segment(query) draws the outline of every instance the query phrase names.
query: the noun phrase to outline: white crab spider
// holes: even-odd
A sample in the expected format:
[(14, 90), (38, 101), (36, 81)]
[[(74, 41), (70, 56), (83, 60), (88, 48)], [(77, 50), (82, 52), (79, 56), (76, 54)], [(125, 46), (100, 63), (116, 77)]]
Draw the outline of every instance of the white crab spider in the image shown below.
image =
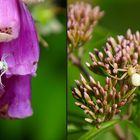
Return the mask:
[(131, 81), (134, 86), (140, 86), (140, 74), (136, 73), (134, 73), (131, 77)]
[[(133, 66), (135, 67), (129, 66), (128, 68), (122, 69), (116, 69), (119, 71), (125, 72), (120, 78), (110, 75), (109, 76), (113, 78), (119, 80), (123, 80), (121, 79), (125, 78), (129, 76), (131, 80), (132, 85), (136, 87), (140, 86), (140, 66)], [(112, 64), (111, 66), (113, 67)]]
[(4, 86), (2, 83), (2, 79), (1, 79), (4, 74), (5, 74), (8, 69), (8, 65), (6, 61), (5, 62), (5, 58), (8, 56), (3, 56), (0, 62), (0, 69), (1, 73), (0, 74), (0, 84), (3, 88)]

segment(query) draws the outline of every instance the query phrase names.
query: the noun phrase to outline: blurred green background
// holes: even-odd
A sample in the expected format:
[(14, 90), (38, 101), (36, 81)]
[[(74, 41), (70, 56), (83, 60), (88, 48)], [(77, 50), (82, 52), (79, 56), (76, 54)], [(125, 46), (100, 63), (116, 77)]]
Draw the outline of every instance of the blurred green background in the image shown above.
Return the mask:
[(66, 135), (66, 12), (65, 7), (66, 3), (65, 0), (54, 1), (50, 0), (46, 0), (45, 2), (36, 5), (28, 6), (36, 22), (37, 28), (39, 34), (49, 45), (45, 48), (40, 42), (40, 60), (37, 73), (37, 77), (34, 77), (32, 81), (32, 101), (33, 109), (34, 113), (32, 117), (22, 120), (0, 120), (0, 139), (3, 140), (60, 140), (65, 139)]
[[(102, 48), (104, 45), (106, 41), (107, 37), (111, 36), (120, 35), (124, 35), (129, 27), (134, 33), (136, 30), (140, 30), (140, 14), (139, 16), (140, 10), (140, 1), (138, 0), (82, 0), (88, 2), (94, 5), (98, 5), (102, 8), (100, 9), (106, 12), (103, 18), (99, 21), (98, 25), (94, 28), (93, 37), (86, 45), (85, 48), (85, 54), (83, 58), (83, 63), (86, 68), (85, 62), (90, 62), (90, 61), (89, 54), (88, 56), (89, 51), (93, 51), (94, 48)], [(76, 68), (69, 62), (68, 65), (68, 122), (73, 130), (76, 130), (75, 124), (80, 127), (87, 124), (84, 120), (84, 115), (83, 111), (79, 108), (75, 106), (74, 102), (75, 102), (74, 98), (72, 96), (70, 88), (75, 86), (75, 84), (74, 80), (78, 79), (80, 78), (79, 73), (80, 75), (80, 71)], [(97, 140), (101, 140), (102, 138), (105, 140), (117, 140), (112, 133), (112, 130), (109, 131), (102, 135), (97, 138)], [(84, 134), (85, 132), (80, 131), (79, 133), (74, 133), (76, 132), (70, 133), (68, 135), (68, 139), (71, 140), (77, 140), (80, 136)], [(102, 84), (103, 78), (100, 76), (90, 73), (95, 79), (101, 81)], [(139, 119), (140, 117), (140, 113), (136, 111), (137, 118), (136, 123), (140, 128), (140, 123)], [(75, 0), (68, 0), (68, 4), (75, 2)], [(134, 135), (132, 139), (137, 140)]]

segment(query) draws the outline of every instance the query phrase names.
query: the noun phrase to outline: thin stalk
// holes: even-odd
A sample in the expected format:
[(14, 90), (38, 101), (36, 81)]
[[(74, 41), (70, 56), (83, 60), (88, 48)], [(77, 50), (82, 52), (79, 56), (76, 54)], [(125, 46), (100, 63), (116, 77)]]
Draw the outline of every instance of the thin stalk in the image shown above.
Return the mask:
[(81, 62), (81, 61), (82, 60), (77, 57), (72, 53), (71, 52), (68, 56), (68, 58), (71, 62), (71, 63), (77, 67), (84, 75), (87, 79), (89, 79), (89, 75), (85, 68), (84, 67)]
[(123, 130), (120, 126), (119, 124), (118, 124), (114, 126), (114, 129), (115, 135), (118, 139), (119, 140), (125, 140), (125, 134)]
[(128, 127), (127, 128), (126, 140), (132, 140), (132, 134)]
[[(119, 140), (126, 140), (126, 135), (124, 131), (119, 124), (118, 124), (114, 126), (114, 131), (115, 135), (118, 139)], [(114, 86), (117, 82), (117, 80), (115, 78), (113, 81)]]

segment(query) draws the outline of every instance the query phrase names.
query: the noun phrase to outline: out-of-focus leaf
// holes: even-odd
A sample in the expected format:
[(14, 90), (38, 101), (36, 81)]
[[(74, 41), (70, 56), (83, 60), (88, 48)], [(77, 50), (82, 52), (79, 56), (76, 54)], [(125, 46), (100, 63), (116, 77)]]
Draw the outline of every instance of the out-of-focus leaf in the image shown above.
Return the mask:
[(137, 127), (133, 122), (129, 121), (124, 121), (125, 124), (126, 122), (126, 124), (133, 134), (140, 140), (140, 128)]
[(67, 129), (69, 134), (83, 132), (85, 132), (91, 129), (91, 126), (87, 125), (88, 126), (81, 126), (81, 127), (74, 124), (68, 124), (68, 125)]
[(68, 128), (68, 133), (79, 132), (79, 128), (75, 125), (73, 124), (69, 124), (67, 130)]
[(88, 132), (79, 138), (79, 140), (95, 140), (93, 139), (98, 138), (96, 137), (102, 134), (108, 130), (110, 128), (116, 124), (119, 123), (120, 120), (113, 120), (109, 122), (106, 122), (102, 124), (100, 129), (98, 129), (95, 127), (93, 128)]
[(42, 23), (40, 24), (44, 24), (44, 25), (48, 22), (54, 17), (54, 13), (51, 7), (51, 9), (45, 7), (39, 6), (36, 7), (34, 7), (32, 11), (33, 16), (36, 21)]
[(118, 34), (113, 31), (111, 31), (111, 30), (100, 25), (96, 25), (94, 29), (93, 33), (95, 33), (99, 35), (104, 37), (105, 35), (112, 36), (116, 36), (114, 35)]
[(37, 27), (40, 29), (40, 33), (43, 35), (47, 35), (46, 34), (48, 35), (52, 33), (57, 33), (58, 34), (62, 32), (63, 31), (63, 27), (61, 23), (60, 24), (59, 20), (54, 17), (54, 18), (51, 19), (46, 25), (42, 25), (41, 27), (40, 23)]

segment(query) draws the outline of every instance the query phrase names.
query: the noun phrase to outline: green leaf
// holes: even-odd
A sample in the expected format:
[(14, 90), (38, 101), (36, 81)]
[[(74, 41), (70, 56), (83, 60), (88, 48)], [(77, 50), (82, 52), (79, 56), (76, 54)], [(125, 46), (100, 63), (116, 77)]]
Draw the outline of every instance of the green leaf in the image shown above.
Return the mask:
[(124, 124), (125, 122), (128, 127), (137, 138), (140, 139), (140, 128), (137, 127), (133, 122), (129, 121), (125, 121)]
[(88, 132), (79, 138), (79, 140), (95, 140), (93, 139), (98, 138), (96, 137), (102, 134), (108, 130), (110, 128), (119, 122), (121, 120), (111, 120), (113, 121), (106, 122), (102, 124), (100, 129), (98, 129), (95, 127), (93, 128)]
[(87, 125), (84, 126), (80, 125), (82, 126), (78, 126), (76, 125), (71, 123), (70, 125), (69, 123), (67, 129), (69, 134), (77, 133), (84, 132), (84, 133), (91, 129), (91, 126)]
[(79, 132), (80, 129), (75, 125), (73, 124), (69, 124), (67, 130), (68, 128), (68, 133), (77, 132)]

